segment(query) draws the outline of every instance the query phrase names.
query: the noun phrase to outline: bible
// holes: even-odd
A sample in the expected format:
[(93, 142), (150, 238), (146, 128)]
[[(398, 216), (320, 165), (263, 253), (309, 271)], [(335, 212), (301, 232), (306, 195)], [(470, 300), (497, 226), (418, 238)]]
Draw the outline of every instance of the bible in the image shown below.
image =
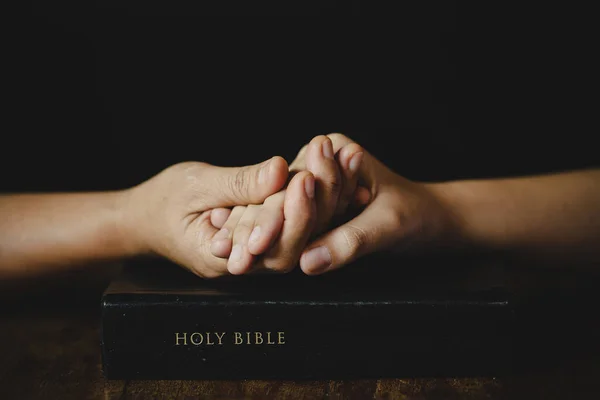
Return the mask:
[(286, 274), (268, 274), (226, 277), (208, 280), (202, 279), (166, 261), (139, 260), (126, 266), (121, 275), (110, 284), (102, 297), (102, 323), (101, 342), (104, 374), (107, 379), (336, 379), (417, 376), (450, 376), (499, 374), (510, 365), (514, 310), (505, 282), (502, 265), (490, 261), (475, 259), (411, 259), (379, 255), (365, 258), (340, 270), (319, 276), (306, 276), (298, 269)]

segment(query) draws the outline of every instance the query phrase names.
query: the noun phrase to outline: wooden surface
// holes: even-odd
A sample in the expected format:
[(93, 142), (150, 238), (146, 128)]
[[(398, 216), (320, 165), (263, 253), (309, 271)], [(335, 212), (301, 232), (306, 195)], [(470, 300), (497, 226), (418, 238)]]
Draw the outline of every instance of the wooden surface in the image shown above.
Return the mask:
[[(109, 276), (108, 269), (98, 269), (96, 274), (82, 273), (23, 283), (2, 283), (0, 345), (0, 399), (245, 399), (301, 399), (308, 398), (355, 399), (545, 399), (600, 398), (600, 355), (597, 332), (588, 327), (578, 326), (564, 330), (575, 334), (570, 338), (558, 339), (539, 338), (547, 341), (547, 352), (539, 355), (539, 366), (528, 368), (509, 377), (363, 380), (349, 381), (107, 381), (102, 378), (99, 345), (99, 296)], [(557, 281), (577, 284), (582, 278), (572, 275)], [(590, 322), (598, 318), (597, 308), (593, 308), (586, 314)], [(561, 321), (556, 321), (556, 326), (561, 327)]]

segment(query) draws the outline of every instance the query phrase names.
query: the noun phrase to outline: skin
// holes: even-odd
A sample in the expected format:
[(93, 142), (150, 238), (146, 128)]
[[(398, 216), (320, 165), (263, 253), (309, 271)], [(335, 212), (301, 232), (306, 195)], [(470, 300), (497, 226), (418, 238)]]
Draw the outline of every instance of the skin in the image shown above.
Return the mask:
[[(329, 138), (341, 169), (341, 178), (345, 179), (347, 158), (340, 149), (358, 149), (362, 156), (358, 176), (359, 185), (350, 199), (326, 193), (326, 181), (306, 169), (314, 169), (307, 154), (302, 154), (292, 165), (297, 172), (282, 193), (288, 179), (288, 165), (282, 158), (276, 157), (262, 164), (240, 168), (223, 168), (195, 162), (174, 165), (136, 187), (116, 192), (0, 195), (0, 277), (35, 275), (88, 264), (92, 262), (146, 255), (157, 255), (168, 258), (202, 277), (211, 278), (229, 274), (227, 260), (211, 253), (213, 238), (230, 216), (224, 208), (263, 204), (272, 195), (284, 193), (283, 227), (275, 242), (269, 242), (273, 263), (265, 266), (273, 270), (286, 272), (300, 253), (299, 265), (306, 274), (314, 275), (336, 270), (364, 254), (392, 248), (403, 251), (444, 247), (451, 249), (489, 250), (550, 260), (571, 265), (577, 260), (597, 262), (600, 258), (600, 169), (593, 169), (519, 178), (474, 180), (427, 184), (410, 181), (392, 171), (348, 138), (340, 134), (330, 134)], [(357, 216), (328, 231), (323, 231), (327, 218), (341, 212), (340, 202), (355, 200), (366, 206)], [(312, 232), (323, 232), (303, 250)], [(337, 184), (329, 182), (332, 194)], [(309, 194), (314, 181), (314, 196)], [(344, 184), (337, 193), (344, 193)]]
[[(370, 202), (360, 214), (346, 223), (327, 232), (310, 244), (301, 256), (300, 265), (305, 274), (316, 275), (335, 270), (368, 253), (391, 248), (403, 251), (439, 248), (497, 251), (515, 255), (571, 263), (577, 260), (597, 263), (600, 257), (600, 169), (594, 169), (539, 176), (501, 179), (470, 180), (428, 184), (410, 181), (392, 171), (365, 150), (360, 175), (370, 193)], [(339, 133), (330, 136), (336, 149), (354, 142)]]
[[(213, 239), (211, 251), (214, 256), (228, 258), (228, 271), (236, 275), (267, 270), (278, 272), (286, 272), (297, 266), (301, 252), (309, 240), (308, 234), (295, 238), (296, 247), (282, 246), (279, 235), (285, 238), (286, 230), (293, 232), (294, 221), (290, 221), (289, 217), (291, 208), (301, 205), (303, 191), (290, 185), (287, 189), (268, 197), (262, 205), (240, 206), (233, 208), (218, 234)], [(344, 214), (356, 190), (358, 177), (358, 169), (363, 158), (362, 148), (353, 142), (335, 152), (331, 140), (325, 136), (317, 136), (304, 148), (291, 166), (291, 171), (296, 174), (304, 174), (306, 169), (314, 176), (315, 184), (310, 193), (316, 200), (316, 220), (310, 233), (321, 232), (328, 226), (334, 216)], [(218, 210), (223, 216), (228, 210)]]
[[(170, 167), (138, 186), (123, 191), (88, 193), (5, 195), (0, 197), (0, 277), (19, 277), (81, 266), (94, 262), (146, 255), (157, 255), (168, 258), (202, 277), (215, 277), (227, 274), (226, 261), (211, 254), (209, 249), (211, 240), (218, 230), (212, 226), (224, 216), (211, 212), (216, 208), (262, 203), (266, 198), (282, 189), (288, 177), (288, 164), (280, 157), (275, 157), (263, 163), (241, 168), (224, 168), (196, 162), (181, 163)], [(289, 210), (289, 217), (296, 225), (296, 230), (304, 235), (311, 228), (310, 221), (313, 217), (311, 200), (301, 207)], [(304, 186), (312, 177), (308, 171), (293, 178), (290, 187)]]
[[(315, 190), (315, 179), (309, 172), (305, 171), (295, 175), (286, 189), (267, 198), (261, 206), (255, 205), (234, 207), (219, 233), (213, 238), (211, 249), (213, 256), (218, 257), (226, 263), (228, 272), (235, 275), (243, 274), (249, 270), (256, 256), (249, 251), (248, 240), (257, 217), (265, 219), (264, 214), (268, 214), (277, 222), (277, 226), (267, 224), (263, 225), (264, 232), (261, 240), (269, 240), (267, 247), (272, 247), (259, 264), (255, 265), (255, 269), (278, 272), (287, 272), (297, 264), (301, 252), (308, 241), (316, 219)], [(268, 234), (271, 229), (277, 229), (272, 234)], [(307, 179), (301, 178), (307, 175)]]

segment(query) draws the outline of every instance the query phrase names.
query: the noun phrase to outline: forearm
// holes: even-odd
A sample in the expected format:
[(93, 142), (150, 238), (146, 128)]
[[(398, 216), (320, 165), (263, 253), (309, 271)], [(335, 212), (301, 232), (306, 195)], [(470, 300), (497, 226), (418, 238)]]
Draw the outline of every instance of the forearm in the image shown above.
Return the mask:
[(109, 260), (130, 256), (136, 252), (124, 228), (124, 212), (125, 192), (97, 192), (99, 193), (0, 195), (0, 276), (20, 276), (39, 273), (97, 261)]
[(533, 253), (539, 255), (568, 259), (582, 256), (587, 259), (596, 260), (600, 259), (600, 170), (596, 169), (540, 176), (500, 179), (464, 181), (436, 184), (435, 188), (455, 217), (460, 232), (457, 236), (469, 247), (496, 250), (505, 250), (517, 253)]

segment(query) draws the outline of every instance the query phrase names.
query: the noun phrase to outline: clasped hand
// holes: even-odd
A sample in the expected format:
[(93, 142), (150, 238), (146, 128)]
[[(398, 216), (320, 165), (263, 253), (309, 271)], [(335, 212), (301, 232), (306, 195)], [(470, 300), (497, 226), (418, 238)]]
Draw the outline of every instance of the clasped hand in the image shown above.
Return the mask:
[(193, 162), (174, 165), (142, 184), (129, 190), (127, 197), (128, 211), (124, 217), (129, 219), (130, 237), (136, 237), (134, 253), (152, 253), (168, 258), (204, 278), (265, 272), (287, 272), (299, 265), (306, 274), (315, 275), (336, 269), (367, 253), (394, 246), (413, 247), (440, 237), (452, 228), (453, 222), (436, 192), (429, 186), (409, 181), (390, 170), (354, 141), (340, 134), (316, 137), (302, 149), (290, 166), (279, 156), (251, 167), (227, 168)]

